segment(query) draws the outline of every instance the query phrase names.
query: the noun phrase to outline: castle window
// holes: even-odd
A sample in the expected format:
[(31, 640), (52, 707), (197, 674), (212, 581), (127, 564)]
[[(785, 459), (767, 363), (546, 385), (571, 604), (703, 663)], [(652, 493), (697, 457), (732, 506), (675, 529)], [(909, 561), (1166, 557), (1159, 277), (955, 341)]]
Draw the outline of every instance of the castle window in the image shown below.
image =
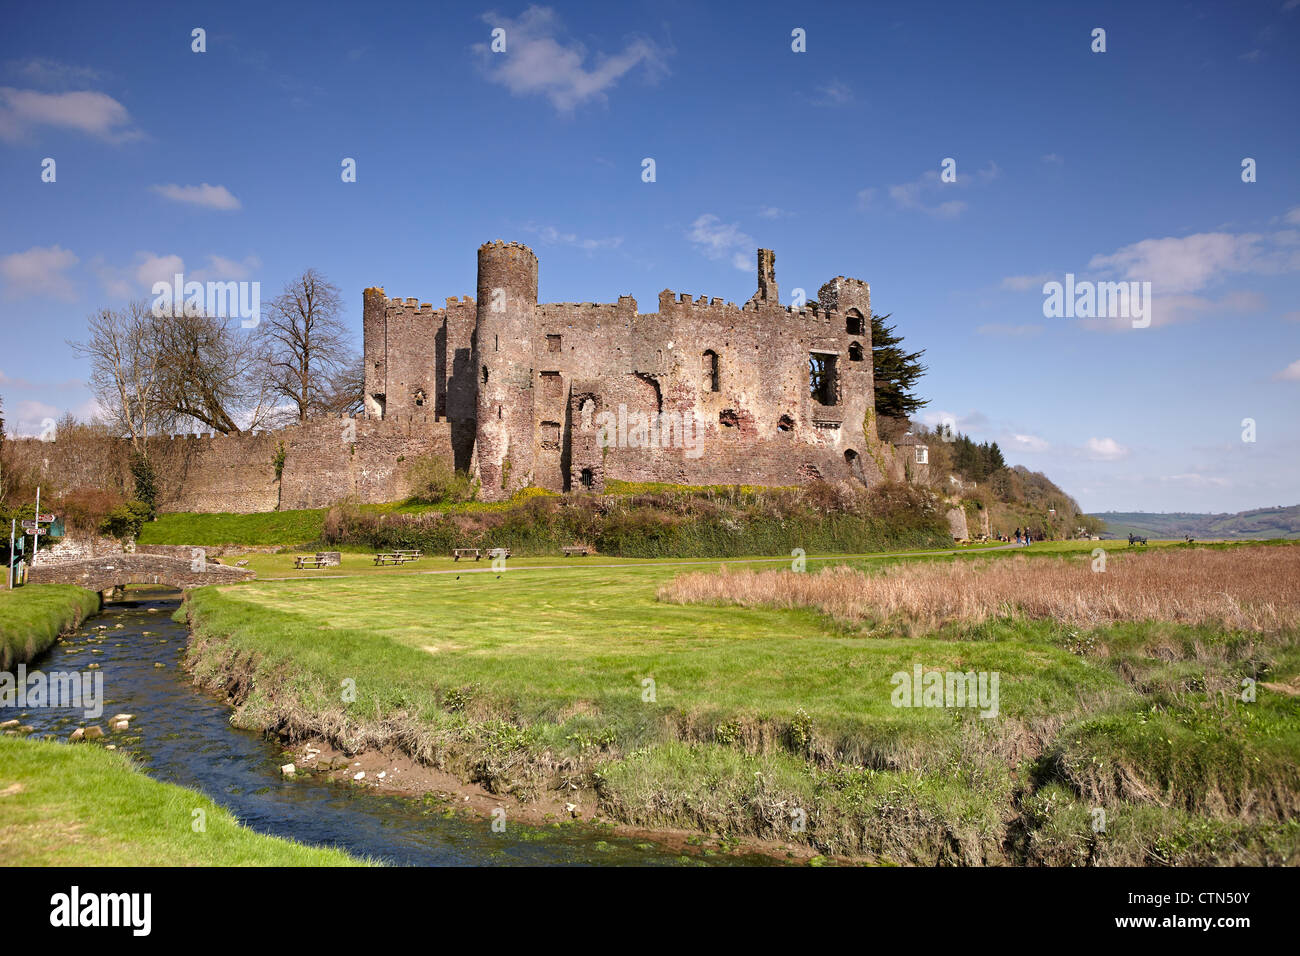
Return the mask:
[(414, 405), (418, 407), (423, 407), (425, 404), (425, 392), (421, 389), (416, 389), (414, 396)]
[(499, 351), (499, 334), (494, 334), (494, 351)]
[(864, 320), (862, 314), (855, 309), (850, 309), (846, 315), (846, 333), (852, 335), (860, 335), (864, 334)]
[(794, 422), (791, 416), (787, 415), (781, 415), (776, 426), (779, 432), (788, 432), (794, 429)]
[(838, 401), (838, 384), (836, 370), (837, 354), (822, 352), (812, 352), (809, 357), (809, 377), (810, 395), (813, 401), (822, 406), (835, 406)]
[(707, 392), (720, 392), (719, 379), (719, 363), (717, 353), (712, 350), (708, 350), (703, 353), (702, 361), (703, 387)]
[(489, 373), (487, 365), (483, 365), (481, 375), (483, 384), (488, 384)]
[(860, 343), (854, 342), (849, 345), (849, 357), (850, 361), (858, 362), (863, 360), (863, 349)]
[(594, 486), (594, 473), (592, 468), (582, 468), (580, 474), (580, 483), (583, 488), (590, 489)]
[(736, 427), (739, 423), (738, 415), (734, 409), (726, 409), (721, 412), (719, 418), (720, 424), (726, 427)]
[(544, 421), (541, 424), (541, 446), (546, 449), (557, 450), (560, 448), (560, 425), (558, 422)]
[(915, 460), (917, 464), (928, 464), (928, 447), (923, 445), (915, 446)]
[(540, 373), (541, 379), (543, 398), (547, 400), (559, 400), (562, 396), (562, 382), (560, 373), (557, 371), (544, 371)]
[(561, 352), (562, 348), (561, 336), (557, 334), (546, 334), (547, 351), (551, 353), (557, 353)]

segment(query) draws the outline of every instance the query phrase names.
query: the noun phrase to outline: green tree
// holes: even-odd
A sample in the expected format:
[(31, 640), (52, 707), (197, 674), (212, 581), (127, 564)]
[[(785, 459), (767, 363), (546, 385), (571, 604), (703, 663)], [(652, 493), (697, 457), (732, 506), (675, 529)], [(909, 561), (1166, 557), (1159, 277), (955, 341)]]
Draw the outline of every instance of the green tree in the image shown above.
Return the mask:
[(880, 316), (873, 313), (871, 320), (872, 351), (875, 391), (875, 406), (878, 417), (906, 419), (929, 402), (916, 396), (914, 389), (917, 381), (928, 370), (919, 360), (925, 350), (909, 353), (901, 347), (902, 337), (895, 334), (895, 327), (884, 324), (890, 315)]
[(155, 470), (151, 461), (146, 455), (137, 451), (132, 453), (130, 457), (130, 468), (134, 483), (134, 494), (135, 500), (147, 506), (148, 520), (153, 520), (157, 513), (157, 479)]

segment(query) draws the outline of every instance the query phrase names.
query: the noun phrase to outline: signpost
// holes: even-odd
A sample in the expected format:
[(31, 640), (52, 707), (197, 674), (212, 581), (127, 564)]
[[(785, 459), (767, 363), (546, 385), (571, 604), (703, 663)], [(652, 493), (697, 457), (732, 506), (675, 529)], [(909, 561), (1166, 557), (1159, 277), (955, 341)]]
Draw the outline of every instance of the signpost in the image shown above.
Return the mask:
[(11, 519), (10, 555), (9, 559), (8, 580), (8, 587), (11, 591), (14, 586), (14, 562), (15, 546), (16, 520)]

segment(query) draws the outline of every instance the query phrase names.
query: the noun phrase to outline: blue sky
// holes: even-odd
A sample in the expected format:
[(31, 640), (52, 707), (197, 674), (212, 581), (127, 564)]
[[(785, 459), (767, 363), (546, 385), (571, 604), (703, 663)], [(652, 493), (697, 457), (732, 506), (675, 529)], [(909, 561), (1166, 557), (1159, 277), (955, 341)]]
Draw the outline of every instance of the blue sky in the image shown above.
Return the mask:
[[(890, 313), (911, 347), (926, 348), (928, 420), (950, 416), (977, 440), (997, 439), (1010, 461), (1044, 471), (1092, 510), (1227, 511), (1299, 501), (1300, 435), (1300, 0), (1234, 3), (845, 5), (669, 2), (483, 6), (225, 3), (151, 9), (127, 3), (10, 3), (0, 47), (0, 391), (12, 429), (35, 434), (43, 417), (93, 411), (84, 365), (68, 348), (92, 310), (146, 295), (159, 277), (259, 280), (266, 301), (291, 277), (314, 266), (342, 288), (359, 341), (362, 288), (433, 301), (474, 292), (476, 246), (497, 237), (529, 243), (540, 255), (542, 301), (611, 301), (630, 292), (650, 312), (662, 288), (743, 301), (754, 292), (754, 248), (773, 247), (783, 299), (842, 273), (870, 281), (876, 312)], [(1069, 274), (1088, 280), (1151, 281), (1155, 298), (1150, 328), (1123, 321), (1044, 317), (1042, 284)], [(489, 52), (493, 27), (506, 29), (506, 53)], [(955, 158), (957, 182), (940, 182), (941, 161)], [(357, 182), (341, 182), (343, 158), (357, 160)], [(193, 28), (206, 30), (206, 53), (191, 52)], [(44, 158), (56, 160), (56, 182), (41, 182)], [(1256, 182), (1242, 182), (1243, 158), (1256, 160)], [(642, 182), (643, 158), (655, 159), (656, 182)], [(794, 29), (806, 30), (806, 53), (791, 50)], [(1106, 52), (1092, 53), (1094, 28), (1105, 29)], [(1244, 418), (1256, 421), (1256, 442), (1242, 442)]]

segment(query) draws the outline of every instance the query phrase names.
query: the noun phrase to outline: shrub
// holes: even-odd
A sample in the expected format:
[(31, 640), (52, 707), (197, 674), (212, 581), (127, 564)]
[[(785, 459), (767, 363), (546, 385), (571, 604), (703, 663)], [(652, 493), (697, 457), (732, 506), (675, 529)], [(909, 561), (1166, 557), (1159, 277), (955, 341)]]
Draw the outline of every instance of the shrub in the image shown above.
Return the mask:
[(439, 455), (426, 455), (415, 459), (410, 467), (409, 476), (412, 489), (410, 503), (435, 504), (466, 502), (474, 499), (476, 490), (467, 472), (457, 472), (451, 462)]

